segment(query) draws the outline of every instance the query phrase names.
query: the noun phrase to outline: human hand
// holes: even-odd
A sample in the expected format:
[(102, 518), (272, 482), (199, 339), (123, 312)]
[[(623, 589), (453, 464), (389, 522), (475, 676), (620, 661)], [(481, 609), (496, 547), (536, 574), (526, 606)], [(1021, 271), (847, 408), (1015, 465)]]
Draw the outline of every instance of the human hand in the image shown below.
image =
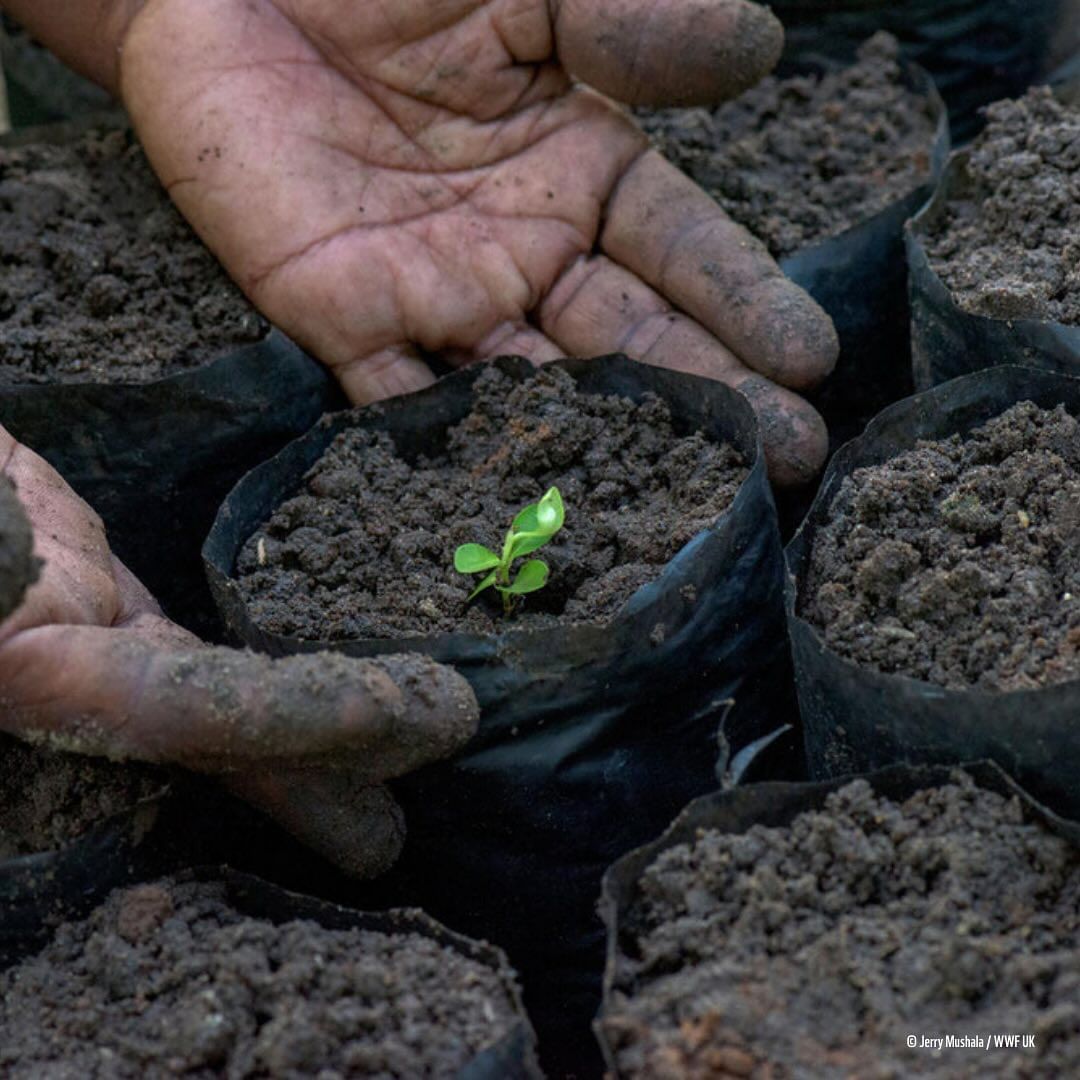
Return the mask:
[[(100, 519), (47, 464), (0, 428), (0, 464), (15, 485), (32, 527), (42, 570), (21, 604), (0, 626), (0, 730), (58, 749), (112, 758), (175, 765), (215, 775), (319, 852), (356, 876), (372, 876), (390, 867), (405, 836), (401, 812), (382, 783), (452, 753), (474, 733), (479, 713), (468, 683), (453, 671), (417, 655), (356, 660), (331, 653), (274, 660), (248, 652), (206, 646), (163, 616), (151, 596), (110, 552)], [(0, 580), (5, 585), (11, 539), (25, 534), (10, 526), (12, 509), (0, 498)], [(17, 562), (27, 577), (25, 551)]]
[(771, 474), (779, 484), (803, 483), (817, 472), (827, 447), (824, 425), (811, 407), (789, 390), (813, 387), (834, 364), (838, 347), (831, 322), (810, 298), (782, 275), (765, 250), (686, 177), (652, 151), (624, 111), (574, 77), (632, 103), (711, 101), (741, 91), (769, 70), (779, 55), (783, 32), (766, 8), (740, 0), (397, 0), (362, 5), (348, 0), (205, 0), (147, 0), (125, 26), (118, 85), (152, 161), (182, 211), (261, 310), (336, 372), (352, 401), (364, 402), (422, 387), (435, 378), (424, 358), (434, 353), (455, 364), (512, 352), (537, 360), (622, 350), (641, 360), (719, 378), (745, 392), (760, 415)]

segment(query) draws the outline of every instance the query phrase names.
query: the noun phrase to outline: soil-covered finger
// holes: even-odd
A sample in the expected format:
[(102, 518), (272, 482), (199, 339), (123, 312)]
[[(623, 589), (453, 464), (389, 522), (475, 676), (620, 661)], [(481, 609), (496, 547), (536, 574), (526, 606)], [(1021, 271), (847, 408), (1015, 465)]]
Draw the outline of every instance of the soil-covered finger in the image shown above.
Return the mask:
[(736, 388), (751, 401), (761, 426), (771, 480), (782, 487), (805, 484), (819, 472), (827, 452), (828, 436), (823, 420), (807, 401), (747, 369), (726, 347), (694, 321), (675, 311), (655, 292), (623, 268), (600, 256), (577, 264), (553, 290), (541, 311), (545, 329), (571, 353), (586, 355), (619, 351), (644, 362), (715, 379)]
[(609, 203), (601, 245), (607, 255), (636, 274), (714, 333), (746, 364), (770, 379), (796, 390), (812, 388), (833, 370), (839, 351), (837, 335), (829, 316), (807, 293), (784, 276), (764, 245), (733, 220), (700, 187), (652, 150), (641, 157), (625, 175)]
[(33, 554), (33, 531), (13, 485), (6, 477), (0, 475), (0, 620), (6, 619), (20, 604), (27, 588), (35, 582), (39, 575), (40, 564)]
[(744, 0), (708, 0), (645, 2), (638, 0), (565, 0), (556, 6), (555, 30), (559, 58), (571, 74), (617, 99), (635, 104), (689, 105), (715, 103), (737, 95), (763, 78), (778, 62), (783, 46), (783, 29), (778, 19), (764, 6)]
[(347, 768), (370, 784), (397, 776), (454, 752), (475, 732), (479, 712), (469, 684), (454, 671), (416, 654), (358, 660), (328, 652), (277, 659), (227, 648), (164, 649), (135, 632), (88, 627), (49, 627), (18, 633), (0, 649), (0, 724), (10, 732), (39, 738), (58, 748), (115, 758), (179, 763), (205, 771), (232, 771), (256, 762)]
[(300, 841), (348, 874), (359, 879), (372, 879), (384, 873), (396, 862), (404, 844), (406, 829), (404, 814), (388, 789), (382, 785), (373, 785), (351, 770), (341, 770), (252, 772), (233, 774), (225, 781), (229, 789), (270, 816)]
[(393, 346), (364, 357), (331, 367), (349, 400), (355, 404), (366, 404), (423, 389), (435, 382), (435, 376), (413, 346)]

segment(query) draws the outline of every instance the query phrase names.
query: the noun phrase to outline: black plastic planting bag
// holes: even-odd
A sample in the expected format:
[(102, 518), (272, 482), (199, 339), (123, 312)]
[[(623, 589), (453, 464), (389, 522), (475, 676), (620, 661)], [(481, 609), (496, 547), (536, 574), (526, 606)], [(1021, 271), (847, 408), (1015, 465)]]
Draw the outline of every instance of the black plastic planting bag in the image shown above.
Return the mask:
[(216, 636), (213, 610), (198, 552), (222, 499), (239, 477), (309, 427), (328, 409), (341, 406), (342, 394), (325, 370), (280, 333), (273, 330), (264, 341), (226, 353), (203, 366), (142, 385), (76, 383), (0, 386), (0, 424), (31, 449), (42, 455), (103, 518), (114, 553), (143, 581), (172, 617), (207, 636)]
[[(753, 466), (728, 513), (694, 539), (604, 627), (580, 625), (544, 632), (509, 631), (494, 638), (462, 634), (331, 644), (278, 638), (253, 626), (231, 574), (242, 544), (299, 485), (337, 433), (355, 425), (390, 432), (400, 453), (435, 456), (445, 447), (446, 430), (469, 414), (478, 368), (467, 369), (407, 398), (330, 417), (245, 478), (227, 498), (203, 550), (212, 588), (229, 628), (244, 642), (272, 655), (331, 648), (356, 656), (416, 650), (453, 665), (469, 679), (482, 707), (481, 731), (460, 758), (413, 774), (395, 786), (410, 829), (402, 858), (382, 890), (392, 902), (417, 904), (464, 933), (487, 936), (506, 949), (522, 976), (550, 1069), (587, 1067), (596, 1051), (587, 1028), (598, 998), (602, 932), (593, 910), (601, 874), (614, 857), (657, 832), (688, 799), (715, 786), (719, 720), (727, 700), (735, 699), (724, 731), (735, 749), (790, 719), (789, 672), (782, 613), (782, 559), (774, 509), (753, 413), (742, 397), (719, 383), (614, 358), (560, 362), (587, 394), (622, 394), (635, 400), (654, 392), (670, 405), (677, 435), (698, 431), (733, 444)], [(499, 368), (520, 381), (534, 370), (524, 359), (503, 358)]]
[(502, 951), (482, 941), (473, 940), (450, 930), (418, 909), (401, 909), (378, 912), (363, 912), (279, 888), (257, 877), (237, 872), (225, 867), (200, 867), (177, 876), (182, 880), (221, 881), (226, 885), (226, 900), (239, 914), (279, 924), (295, 920), (310, 920), (330, 930), (360, 930), (391, 935), (412, 934), (428, 938), (496, 972), (508, 996), (516, 1007), (517, 1019), (510, 1031), (479, 1054), (457, 1074), (456, 1080), (538, 1080), (542, 1075), (536, 1060), (535, 1035), (523, 1005), (515, 974)]
[[(415, 935), (428, 938), (495, 972), (517, 1016), (509, 1031), (481, 1052), (456, 1074), (456, 1080), (540, 1080), (542, 1074), (536, 1060), (535, 1035), (522, 1003), (516, 976), (501, 951), (483, 941), (476, 941), (453, 932), (417, 909), (362, 912), (282, 889), (259, 878), (224, 867), (202, 866), (175, 872), (177, 881), (221, 882), (225, 887), (225, 901), (241, 915), (278, 924), (305, 919), (330, 930), (358, 930), (391, 935)], [(100, 842), (71, 851), (84, 859), (76, 876), (67, 871), (67, 865), (52, 860), (59, 873), (48, 889), (39, 889), (38, 896), (21, 896), (19, 913), (34, 932), (18, 935), (18, 927), (4, 923), (0, 929), (0, 968), (6, 967), (42, 947), (59, 920), (82, 918), (106, 898), (112, 889), (157, 877), (163, 870), (118, 874), (112, 868), (127, 836), (115, 824), (103, 834), (110, 838), (110, 847)], [(4, 875), (12, 863), (0, 864), (0, 890), (7, 891), (8, 882)], [(100, 881), (91, 881), (87, 872), (92, 865), (102, 872)], [(64, 902), (59, 906), (52, 903), (54, 895)], [(0, 905), (7, 897), (0, 894)]]
[(129, 883), (156, 864), (157, 850), (151, 836), (160, 815), (164, 798), (158, 797), (141, 801), (129, 809), (100, 822), (62, 848), (0, 860), (0, 969), (41, 947), (59, 921), (84, 916), (114, 888)]
[(833, 319), (840, 342), (840, 359), (832, 375), (809, 397), (827, 421), (834, 449), (858, 433), (881, 408), (912, 393), (909, 353), (909, 324), (903, 232), (904, 222), (927, 201), (939, 180), (949, 153), (949, 128), (946, 110), (933, 83), (924, 71), (907, 65), (903, 71), (911, 90), (929, 99), (936, 127), (926, 182), (870, 218), (832, 237), (786, 257), (780, 264), (785, 274), (811, 294)]
[(900, 40), (905, 56), (929, 70), (949, 106), (955, 137), (967, 140), (979, 124), (978, 108), (995, 100), (1018, 95), (1044, 75), (1067, 0), (906, 0), (902, 4), (891, 0), (773, 0), (770, 5), (785, 26), (785, 49), (781, 70), (798, 70), (827, 61), (839, 66), (851, 62), (858, 45), (877, 30), (887, 30)]
[(934, 197), (905, 229), (912, 325), (912, 364), (916, 387), (923, 390), (953, 378), (996, 365), (1025, 364), (1067, 374), (1080, 375), (1080, 326), (1068, 326), (1057, 322), (1029, 319), (996, 319), (963, 311), (955, 302), (950, 291), (930, 265), (923, 242), (926, 232), (945, 216), (949, 199), (966, 197), (974, 193), (974, 183), (967, 170), (968, 152), (962, 150), (952, 155)]
[[(604, 976), (604, 1007), (594, 1027), (611, 1077), (619, 1077), (615, 1055), (602, 1026), (614, 989), (619, 985), (625, 948), (633, 949), (632, 912), (638, 898), (639, 882), (644, 872), (664, 852), (681, 844), (693, 843), (702, 829), (732, 834), (742, 833), (757, 825), (772, 828), (786, 828), (799, 814), (823, 809), (827, 797), (857, 777), (851, 776), (818, 783), (762, 783), (704, 796), (690, 803), (659, 838), (619, 859), (604, 876), (600, 912), (607, 930), (607, 953)], [(1009, 798), (1018, 797), (1028, 819), (1040, 822), (1074, 845), (1080, 845), (1080, 824), (1058, 817), (1038, 802), (991, 761), (978, 761), (962, 765), (979, 787)], [(950, 782), (952, 768), (898, 765), (860, 776), (880, 795), (895, 801), (905, 800), (921, 790), (942, 786)]]
[(827, 646), (816, 629), (798, 614), (813, 544), (844, 478), (861, 467), (879, 464), (911, 448), (921, 439), (934, 440), (967, 433), (1024, 399), (1048, 409), (1062, 403), (1071, 414), (1080, 414), (1080, 380), (1036, 369), (999, 367), (952, 381), (889, 408), (833, 459), (807, 518), (786, 551), (788, 570), (786, 597), (789, 627), (810, 776), (820, 778), (870, 770), (894, 763), (946, 764), (983, 757), (997, 761), (1036, 797), (1064, 816), (1080, 819), (1080, 680), (1035, 689), (1003, 692), (948, 689), (902, 675), (881, 673), (838, 655)]

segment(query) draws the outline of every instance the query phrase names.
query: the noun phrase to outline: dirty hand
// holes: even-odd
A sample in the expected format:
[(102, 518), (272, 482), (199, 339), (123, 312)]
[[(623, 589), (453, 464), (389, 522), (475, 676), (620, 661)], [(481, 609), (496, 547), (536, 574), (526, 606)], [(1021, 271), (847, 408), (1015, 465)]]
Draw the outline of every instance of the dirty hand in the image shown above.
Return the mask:
[[(0, 428), (0, 460), (27, 513), (42, 567), (20, 606), (0, 624), (0, 730), (60, 749), (126, 760), (173, 764), (220, 776), (227, 786), (269, 813), (297, 836), (353, 874), (369, 877), (388, 868), (399, 852), (404, 834), (401, 812), (382, 783), (454, 751), (473, 734), (479, 715), (469, 685), (456, 673), (422, 657), (404, 656), (362, 661), (328, 653), (274, 660), (251, 653), (203, 645), (191, 634), (164, 618), (151, 596), (109, 550), (101, 521), (48, 464)], [(18, 559), (18, 508), (11, 499), (0, 499), (0, 603), (12, 608), (14, 576), (26, 562)]]
[(14, 0), (11, 10), (66, 59), (120, 92), (155, 167), (183, 212), (264, 314), (333, 368), (353, 401), (364, 402), (422, 387), (434, 380), (424, 355), (437, 353), (453, 364), (513, 352), (540, 360), (621, 350), (645, 361), (716, 377), (744, 391), (762, 418), (771, 474), (778, 483), (801, 483), (817, 472), (827, 436), (818, 414), (788, 389), (810, 389), (832, 368), (838, 350), (833, 325), (809, 297), (783, 277), (765, 250), (698, 188), (653, 151), (625, 112), (581, 81), (625, 102), (686, 104), (721, 100), (755, 83), (779, 58), (783, 30), (767, 9), (746, 0), (317, 0), (84, 0), (80, 14), (70, 0)]

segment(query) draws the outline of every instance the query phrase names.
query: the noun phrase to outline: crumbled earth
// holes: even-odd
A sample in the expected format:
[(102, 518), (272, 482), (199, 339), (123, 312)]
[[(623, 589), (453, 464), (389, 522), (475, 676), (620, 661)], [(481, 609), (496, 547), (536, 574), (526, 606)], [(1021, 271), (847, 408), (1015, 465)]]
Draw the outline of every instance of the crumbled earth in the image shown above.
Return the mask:
[[(1019, 802), (980, 789), (959, 772), (947, 786), (920, 792), (900, 803), (876, 796), (866, 781), (855, 781), (828, 797), (822, 810), (800, 814), (787, 828), (754, 827), (739, 835), (704, 828), (694, 842), (666, 849), (644, 872), (622, 936), (616, 987), (602, 1025), (615, 1049), (621, 1076), (668, 1080), (815, 1078), (819, 1080), (1065, 1076), (1080, 1073), (1080, 856), (1041, 824), (1025, 823)], [(1023, 1049), (907, 1048), (907, 1036), (983, 1035), (991, 1032), (1035, 1035), (1035, 1047)]]
[(226, 349), (261, 340), (269, 329), (172, 205), (130, 131), (100, 129), (58, 145), (41, 142), (0, 148), (0, 249), (4, 254), (0, 286), (0, 382), (145, 382), (203, 364)]
[(162, 771), (147, 766), (121, 764), (33, 747), (7, 735), (0, 735), (0, 859), (61, 848), (95, 825), (161, 790), (167, 784)]
[(968, 167), (972, 190), (949, 199), (944, 215), (929, 228), (925, 243), (931, 266), (952, 292), (959, 307), (971, 313), (999, 319), (1028, 318), (1080, 325), (1080, 105), (1061, 105), (1047, 87), (1037, 87), (1018, 100), (1003, 100), (986, 108), (987, 125), (971, 146)]
[(880, 32), (860, 46), (856, 63), (840, 72), (778, 79), (770, 76), (735, 100), (715, 109), (638, 110), (637, 117), (659, 151), (708, 191), (732, 218), (763, 240), (772, 255), (779, 259), (861, 223), (928, 180), (935, 129), (929, 100), (905, 87), (899, 62), (899, 45), (893, 36)]
[(421, 935), (329, 930), (307, 920), (278, 925), (241, 915), (227, 904), (223, 884), (162, 881), (117, 891), (84, 922), (63, 924), (43, 952), (0, 975), (0, 1072), (9, 1080), (155, 1080), (183, 1075), (194, 1079), (266, 1077), (338, 1080), (347, 1077), (454, 1077), (475, 1055), (507, 1033), (515, 1021), (514, 1004), (497, 972)]
[[(449, 432), (446, 456), (409, 462), (400, 457), (388, 435), (354, 429), (341, 433), (306, 477), (301, 491), (284, 501), (268, 522), (250, 537), (238, 558), (237, 575), (252, 618), (265, 631), (317, 640), (391, 637), (460, 630), (478, 633), (551, 624), (556, 616), (572, 621), (606, 621), (697, 533), (712, 525), (729, 506), (748, 471), (735, 450), (696, 434), (679, 439), (673, 432), (667, 405), (651, 394), (639, 405), (623, 397), (582, 394), (568, 374), (551, 366), (518, 384), (492, 366), (477, 379), (474, 411)], [(452, 557), (458, 544), (476, 541), (498, 551), (514, 515), (557, 485), (566, 505), (566, 525), (536, 556), (551, 565), (549, 584), (506, 618), (498, 595), (491, 588), (470, 605), (467, 597), (479, 579), (455, 572)]]
[(1077, 420), (1060, 406), (1048, 411), (1023, 401), (963, 438), (927, 441), (879, 466), (857, 469), (844, 481), (814, 542), (801, 612), (838, 653), (883, 672), (905, 674), (947, 687), (1016, 690), (1080, 678), (1080, 432)]

